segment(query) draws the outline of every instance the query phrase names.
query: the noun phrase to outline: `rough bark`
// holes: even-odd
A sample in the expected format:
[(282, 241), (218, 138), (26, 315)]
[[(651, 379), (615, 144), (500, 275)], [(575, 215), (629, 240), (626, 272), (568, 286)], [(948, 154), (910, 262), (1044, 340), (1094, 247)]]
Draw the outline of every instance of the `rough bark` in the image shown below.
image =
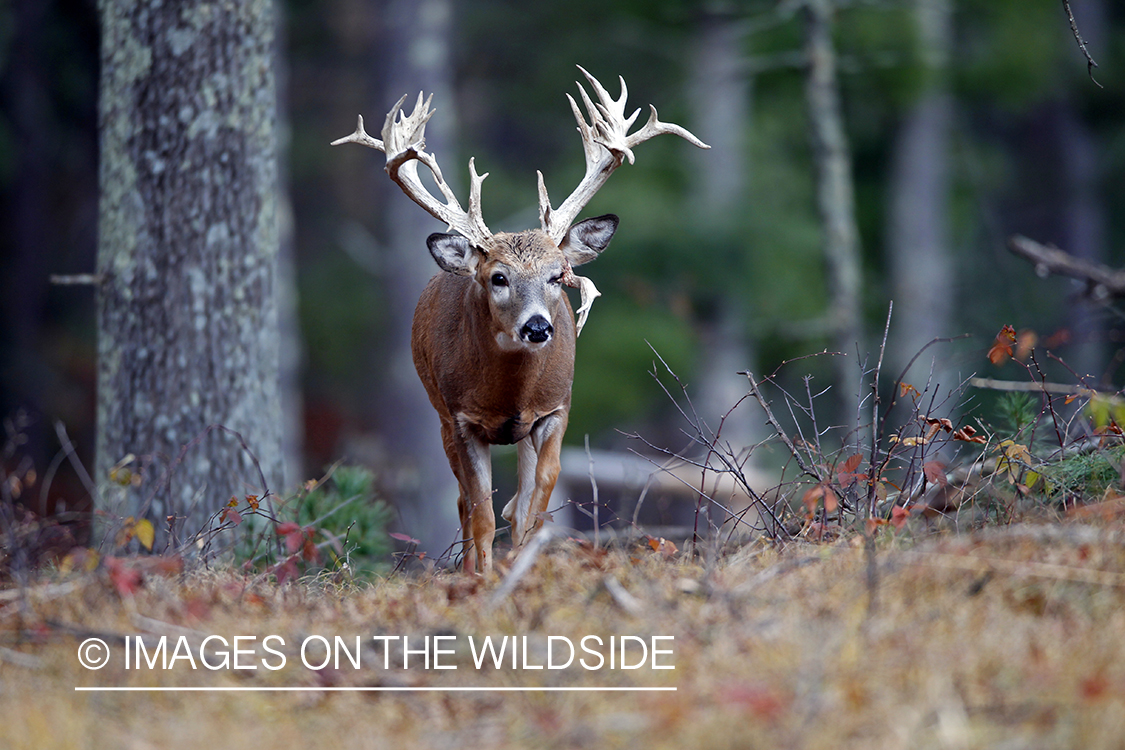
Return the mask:
[[(110, 513), (150, 517), (163, 532), (173, 517), (173, 537), (158, 536), (158, 546), (182, 541), (205, 526), (209, 516), (233, 496), (263, 493), (258, 466), (271, 490), (279, 489), (281, 469), (277, 309), (275, 299), (278, 246), (277, 212), (276, 105), (273, 71), (274, 10), (272, 0), (226, 3), (191, 0), (160, 4), (123, 0), (101, 0), (103, 32), (100, 102), (101, 167), (100, 171), (98, 428), (96, 479), (106, 487), (101, 500)], [(112, 467), (132, 454), (143, 479), (139, 487), (107, 482)], [(229, 432), (207, 429), (214, 424), (239, 432), (253, 456)]]

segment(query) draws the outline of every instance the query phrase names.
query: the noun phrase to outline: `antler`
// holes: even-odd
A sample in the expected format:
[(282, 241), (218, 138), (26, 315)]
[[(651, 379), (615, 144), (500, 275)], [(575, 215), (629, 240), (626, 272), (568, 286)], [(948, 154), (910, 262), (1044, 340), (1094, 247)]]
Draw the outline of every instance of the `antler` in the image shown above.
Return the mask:
[[(449, 185), (445, 182), (435, 156), (425, 151), (424, 127), (434, 112), (430, 107), (432, 95), (424, 101), (421, 92), (413, 111), (408, 117), (401, 110), (407, 96), (403, 96), (388, 113), (381, 133), (383, 140), (373, 138), (365, 132), (362, 115), (359, 116), (356, 131), (352, 134), (334, 141), (331, 145), (355, 143), (382, 151), (388, 156), (385, 170), (394, 182), (416, 203), (436, 218), (448, 224), (450, 230), (458, 232), (479, 247), (483, 247), (492, 234), (483, 221), (480, 202), (481, 184), (488, 174), (477, 175), (473, 158), (469, 160), (471, 182), (468, 211), (463, 209)], [(444, 203), (431, 193), (420, 180), (418, 173), (419, 161), (430, 170), (444, 199)]]
[(587, 172), (572, 194), (556, 209), (551, 208), (542, 173), (538, 172), (539, 207), (541, 227), (556, 243), (561, 242), (578, 214), (624, 159), (634, 164), (633, 148), (647, 140), (664, 133), (678, 135), (699, 148), (710, 149), (708, 145), (680, 126), (659, 121), (655, 107), (650, 104), (650, 115), (646, 124), (634, 134), (628, 134), (641, 109), (625, 117), (627, 90), (623, 77), (619, 77), (621, 90), (619, 98), (614, 100), (605, 88), (585, 68), (577, 66), (592, 86), (599, 101), (595, 105), (579, 82), (578, 87), (590, 119), (589, 124), (581, 113), (573, 97), (567, 95), (582, 137)]

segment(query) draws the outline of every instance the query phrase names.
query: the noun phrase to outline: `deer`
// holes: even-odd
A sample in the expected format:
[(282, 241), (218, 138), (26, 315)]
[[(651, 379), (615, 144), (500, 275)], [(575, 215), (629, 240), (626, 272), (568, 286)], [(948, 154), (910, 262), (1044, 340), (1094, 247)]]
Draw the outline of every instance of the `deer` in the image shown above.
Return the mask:
[[(556, 208), (552, 207), (541, 171), (537, 171), (540, 228), (513, 233), (490, 231), (482, 218), (480, 186), (489, 173), (477, 174), (474, 157), (469, 159), (470, 188), (467, 211), (443, 177), (435, 156), (425, 150), (425, 125), (435, 112), (421, 92), (410, 115), (402, 109), (408, 96), (402, 96), (386, 116), (379, 140), (366, 133), (361, 114), (355, 132), (331, 144), (356, 143), (385, 153), (385, 171), (410, 199), (449, 227), (446, 233), (432, 233), (425, 242), (439, 270), (420, 294), (412, 324), (411, 347), (415, 368), (440, 421), (443, 446), (458, 485), (463, 573), (484, 575), (492, 571), (496, 523), (492, 501), (491, 445), (517, 445), (517, 492), (500, 513), (510, 523), (513, 547), (518, 550), (540, 527), (560, 471), (560, 451), (569, 416), (577, 340), (594, 300), (600, 293), (590, 279), (575, 274), (573, 269), (593, 260), (606, 249), (618, 226), (619, 218), (611, 213), (574, 223), (582, 209), (624, 160), (634, 164), (634, 147), (660, 134), (674, 134), (701, 148), (710, 148), (683, 127), (660, 121), (654, 106), (645, 125), (630, 134), (640, 109), (626, 117), (627, 88), (622, 77), (616, 100), (586, 69), (578, 66), (598, 100), (595, 104), (581, 83), (577, 83), (589, 120), (584, 117), (572, 95), (567, 95), (582, 141), (587, 169), (577, 188)], [(419, 165), (427, 167), (441, 196), (435, 195), (419, 178)], [(579, 289), (577, 320), (564, 286)]]

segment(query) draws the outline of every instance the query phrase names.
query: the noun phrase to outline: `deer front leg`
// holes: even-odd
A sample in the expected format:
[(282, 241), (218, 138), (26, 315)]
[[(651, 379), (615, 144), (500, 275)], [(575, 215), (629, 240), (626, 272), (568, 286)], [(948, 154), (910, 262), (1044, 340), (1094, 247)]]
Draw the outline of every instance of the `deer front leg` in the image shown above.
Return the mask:
[(443, 444), (459, 485), (458, 505), (463, 543), (463, 571), (469, 574), (476, 572), (486, 574), (492, 570), (492, 546), (495, 533), (495, 518), (491, 500), (491, 468), (489, 446), (475, 434), (470, 424), (459, 419), (456, 424), (443, 422), (442, 429)]
[(516, 494), (503, 510), (502, 516), (511, 522), (513, 544), (518, 547), (527, 541), (531, 534), (540, 527), (561, 467), (560, 459), (561, 443), (568, 421), (568, 411), (559, 410), (539, 420), (529, 435), (517, 444), (518, 466), (518, 488)]

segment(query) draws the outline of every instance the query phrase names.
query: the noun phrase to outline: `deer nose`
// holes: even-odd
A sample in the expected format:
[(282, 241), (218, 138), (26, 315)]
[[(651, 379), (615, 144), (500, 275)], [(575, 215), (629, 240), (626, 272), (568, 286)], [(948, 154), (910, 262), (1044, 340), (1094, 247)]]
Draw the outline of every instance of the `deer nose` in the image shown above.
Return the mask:
[(548, 341), (553, 332), (552, 326), (542, 315), (536, 314), (531, 317), (522, 327), (520, 331), (521, 338), (532, 343), (542, 343)]

